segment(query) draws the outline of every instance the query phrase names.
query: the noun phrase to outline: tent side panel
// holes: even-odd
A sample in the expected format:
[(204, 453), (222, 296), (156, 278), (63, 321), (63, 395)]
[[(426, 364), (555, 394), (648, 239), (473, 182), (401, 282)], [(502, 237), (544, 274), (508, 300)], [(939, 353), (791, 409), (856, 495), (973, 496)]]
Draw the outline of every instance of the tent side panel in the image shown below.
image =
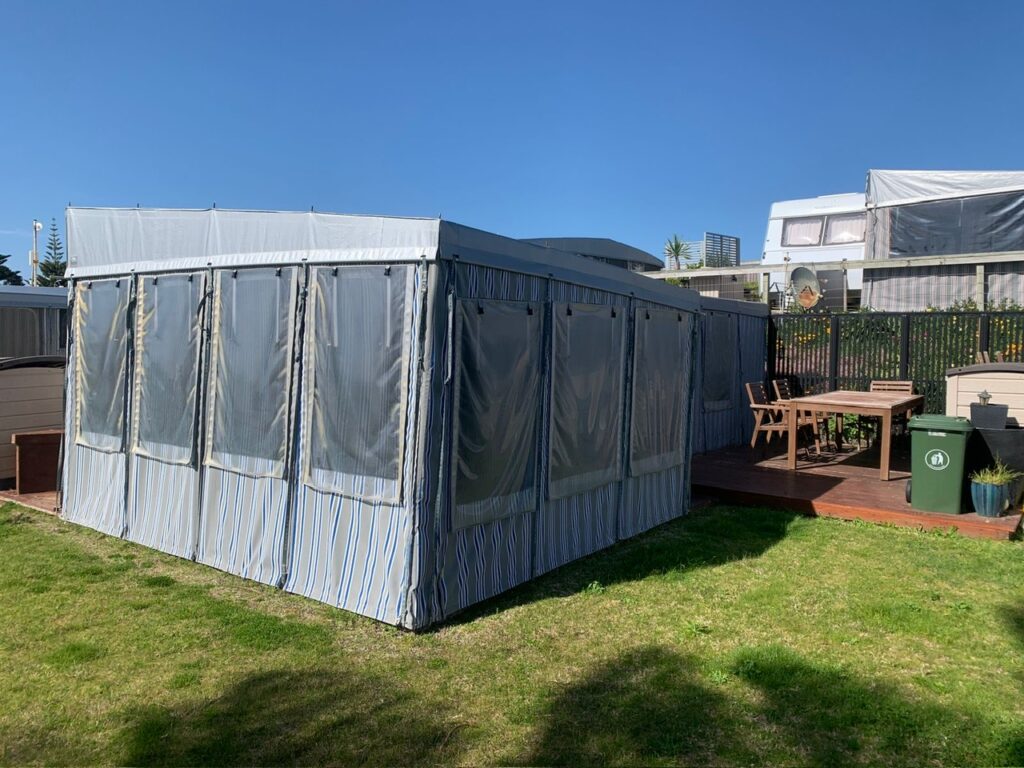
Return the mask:
[(126, 539), (183, 558), (191, 558), (195, 550), (197, 530), (196, 526), (199, 506), (198, 485), (198, 471), (192, 466), (166, 463), (134, 454), (130, 460), (130, 484)]
[[(442, 617), (449, 616), (471, 605), (510, 589), (532, 577), (532, 563), (534, 512), (530, 511), (479, 524), (455, 529), (453, 522), (452, 493), (446, 493), (444, 510), (438, 523), (441, 533), (437, 555), (439, 568), (437, 591)], [(547, 280), (468, 264), (456, 264), (455, 294), (459, 299), (474, 298), (516, 302), (537, 302), (539, 311), (545, 298)], [(451, 444), (449, 440), (449, 454), (443, 458), (443, 467), (449, 468)], [(453, 421), (449, 413), (444, 420), (449, 430)]]
[(744, 385), (748, 382), (764, 382), (767, 375), (767, 317), (744, 315), (740, 314), (739, 319), (740, 368), (741, 376), (735, 400), (737, 404), (738, 422), (738, 431), (734, 436), (733, 445), (741, 445), (749, 441), (753, 428), (753, 414), (749, 407)]
[[(699, 366), (694, 363), (699, 360), (694, 348), (699, 338), (699, 314), (689, 314), (689, 327), (682, 355), (684, 362), (684, 378), (679, 383), (678, 395), (684, 404), (682, 436), (684, 441), (683, 463), (658, 471), (626, 477), (622, 512), (619, 517), (618, 534), (620, 539), (630, 538), (656, 526), (687, 514), (689, 510), (690, 458), (693, 452), (694, 426), (694, 390), (699, 388)], [(658, 308), (654, 303), (637, 302), (637, 311), (643, 308)]]
[[(547, 492), (551, 468), (548, 459), (550, 455), (552, 399), (550, 395), (543, 398), (542, 433), (542, 462), (540, 504), (535, 526), (534, 575), (540, 575), (560, 566), (612, 545), (616, 542), (623, 472), (621, 463), (619, 479), (573, 495), (552, 499)], [(624, 297), (590, 288), (554, 280), (550, 287), (550, 300), (560, 302), (576, 302), (594, 305), (615, 306), (622, 317), (627, 317), (629, 310), (628, 300)], [(549, 362), (544, 391), (550, 394), (552, 385), (550, 358), (552, 348), (550, 334), (545, 346)], [(621, 427), (616, 438), (621, 456)], [(628, 366), (629, 353), (624, 355), (623, 365)], [(621, 405), (625, 413), (625, 386)]]
[[(413, 269), (405, 304), (408, 320), (402, 335), (410, 341), (405, 354), (411, 363), (404, 368), (409, 383), (403, 389), (409, 394), (402, 405), (405, 410), (403, 446), (402, 486), (404, 490), (401, 503), (390, 503), (319, 490), (304, 481), (297, 487), (294, 516), (289, 543), (289, 567), (284, 589), (392, 624), (403, 624), (411, 548), (413, 500), (417, 497), (415, 470), (417, 393), (419, 384), (417, 360), (420, 352), (419, 322), (422, 314), (422, 288), (426, 266)], [(308, 341), (304, 349), (302, 400), (299, 413), (312, 414), (310, 399), (315, 385), (311, 358), (313, 345)], [(306, 467), (310, 449), (310, 417), (301, 419), (298, 466)], [(331, 329), (319, 329), (307, 322), (307, 333), (324, 333)], [(331, 390), (330, 398), (345, 397), (347, 392)], [(311, 302), (307, 317), (315, 310)], [(394, 279), (381, 274), (380, 280)], [(344, 280), (346, 267), (339, 272)]]
[[(81, 336), (90, 322), (95, 323), (98, 316), (80, 310), (78, 297), (72, 310), (75, 320), (69, 347), (66, 385), (64, 491), (61, 516), (66, 520), (115, 536), (121, 536), (125, 525), (125, 500), (126, 458), (124, 452), (124, 409), (121, 405), (121, 434), (119, 438), (110, 437), (110, 449), (103, 450), (83, 444), (79, 439), (79, 425), (84, 401), (91, 391), (81, 386), (83, 375), (81, 371)], [(126, 387), (130, 371), (129, 360), (118, 375), (123, 378), (120, 387)], [(115, 321), (124, 328), (128, 328), (128, 313), (126, 305), (122, 317), (120, 311)], [(70, 290), (79, 296), (89, 289), (73, 284)], [(109, 395), (119, 389), (115, 383), (109, 383), (104, 392)], [(102, 318), (102, 325), (109, 328), (108, 318)], [(112, 414), (117, 408), (108, 409), (104, 404), (103, 409)]]

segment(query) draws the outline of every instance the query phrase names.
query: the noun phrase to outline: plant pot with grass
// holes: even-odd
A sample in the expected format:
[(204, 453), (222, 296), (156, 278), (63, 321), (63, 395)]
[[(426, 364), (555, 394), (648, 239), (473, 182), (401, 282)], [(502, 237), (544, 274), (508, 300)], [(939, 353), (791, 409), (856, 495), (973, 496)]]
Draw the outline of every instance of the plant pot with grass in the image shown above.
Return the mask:
[(1015, 504), (1020, 494), (1020, 482), (1024, 475), (997, 460), (995, 465), (978, 471), (971, 474), (971, 495), (976, 514), (987, 517), (1000, 517), (1010, 506)]

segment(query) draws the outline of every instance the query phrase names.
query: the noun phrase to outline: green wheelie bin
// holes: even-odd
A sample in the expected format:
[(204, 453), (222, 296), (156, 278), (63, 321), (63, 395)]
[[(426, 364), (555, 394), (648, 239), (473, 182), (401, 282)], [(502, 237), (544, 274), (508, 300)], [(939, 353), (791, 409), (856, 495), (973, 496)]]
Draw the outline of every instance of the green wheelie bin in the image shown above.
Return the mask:
[(911, 417), (909, 424), (911, 435), (912, 465), (912, 476), (907, 485), (907, 499), (916, 510), (954, 514), (963, 512), (968, 495), (965, 491), (966, 481), (965, 468), (968, 440), (974, 428), (967, 418), (930, 414)]

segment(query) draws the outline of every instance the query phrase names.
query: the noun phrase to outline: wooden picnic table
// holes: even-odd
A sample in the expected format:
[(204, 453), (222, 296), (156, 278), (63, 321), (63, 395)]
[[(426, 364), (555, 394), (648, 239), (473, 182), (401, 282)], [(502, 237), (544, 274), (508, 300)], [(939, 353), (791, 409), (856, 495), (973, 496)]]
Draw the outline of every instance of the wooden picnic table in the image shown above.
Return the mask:
[[(901, 413), (920, 410), (923, 406), (924, 396), (898, 392), (870, 392), (838, 390), (828, 393), (795, 398), (789, 401), (786, 417), (788, 421), (788, 468), (795, 471), (797, 467), (797, 421), (799, 412), (826, 413), (841, 415), (845, 413), (877, 417), (881, 419), (881, 447), (880, 478), (889, 481), (890, 475), (891, 431), (894, 416)], [(837, 426), (837, 447), (841, 447), (841, 427)]]

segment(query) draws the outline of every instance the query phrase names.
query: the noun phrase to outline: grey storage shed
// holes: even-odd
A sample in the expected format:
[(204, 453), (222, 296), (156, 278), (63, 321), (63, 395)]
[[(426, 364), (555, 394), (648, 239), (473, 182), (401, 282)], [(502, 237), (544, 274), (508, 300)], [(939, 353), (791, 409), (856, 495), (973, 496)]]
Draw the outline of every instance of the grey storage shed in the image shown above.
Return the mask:
[(694, 452), (702, 453), (748, 443), (753, 429), (753, 418), (744, 386), (745, 382), (764, 382), (766, 377), (768, 324), (770, 319), (769, 307), (762, 303), (706, 297), (700, 297), (700, 318), (695, 372), (693, 436)]
[(66, 344), (66, 323), (68, 292), (66, 288), (50, 288), (26, 286), (10, 286), (0, 285), (0, 359), (64, 354)]
[(688, 509), (691, 388), (699, 301), (696, 294), (581, 257), (438, 220), (275, 212), (70, 208), (67, 213), (73, 324), (68, 371), (63, 516), (68, 520), (402, 627), (422, 628), (545, 572), (678, 516)]

